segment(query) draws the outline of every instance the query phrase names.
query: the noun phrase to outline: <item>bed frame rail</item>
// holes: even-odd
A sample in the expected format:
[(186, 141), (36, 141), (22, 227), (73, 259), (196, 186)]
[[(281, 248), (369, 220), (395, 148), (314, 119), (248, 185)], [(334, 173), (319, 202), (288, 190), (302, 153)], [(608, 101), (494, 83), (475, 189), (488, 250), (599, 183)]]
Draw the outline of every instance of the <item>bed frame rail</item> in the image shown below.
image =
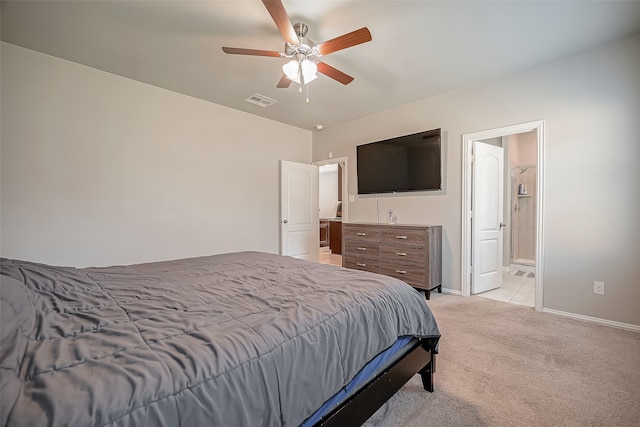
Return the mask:
[(314, 427), (349, 426), (360, 426), (370, 418), (376, 411), (418, 372), (421, 376), (424, 389), (430, 392), (434, 392), (434, 382), (433, 377), (436, 365), (436, 346), (437, 340), (427, 339), (420, 339), (407, 354), (377, 376), (334, 410), (318, 422)]

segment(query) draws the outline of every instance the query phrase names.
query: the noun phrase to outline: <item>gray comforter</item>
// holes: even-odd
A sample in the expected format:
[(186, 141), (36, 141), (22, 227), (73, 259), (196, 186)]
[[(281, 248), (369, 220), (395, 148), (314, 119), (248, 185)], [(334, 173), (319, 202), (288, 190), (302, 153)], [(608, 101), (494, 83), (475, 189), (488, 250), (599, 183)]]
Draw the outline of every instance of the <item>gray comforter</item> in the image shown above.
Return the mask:
[(1, 259), (1, 343), (0, 354), (1, 394), (0, 425), (51, 426), (129, 425), (142, 426), (297, 426), (351, 379), (365, 363), (402, 336), (439, 337), (438, 327), (423, 297), (403, 282), (384, 276), (263, 253), (247, 252), (128, 266), (77, 269)]

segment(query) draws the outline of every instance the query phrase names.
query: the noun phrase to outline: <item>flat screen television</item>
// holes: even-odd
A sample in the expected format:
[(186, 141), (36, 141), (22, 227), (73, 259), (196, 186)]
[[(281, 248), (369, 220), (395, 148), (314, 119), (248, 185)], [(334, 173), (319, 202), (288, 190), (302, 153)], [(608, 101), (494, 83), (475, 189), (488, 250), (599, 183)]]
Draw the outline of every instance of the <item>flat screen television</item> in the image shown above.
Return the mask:
[(358, 194), (375, 194), (442, 190), (441, 169), (441, 129), (435, 129), (357, 146), (357, 172)]

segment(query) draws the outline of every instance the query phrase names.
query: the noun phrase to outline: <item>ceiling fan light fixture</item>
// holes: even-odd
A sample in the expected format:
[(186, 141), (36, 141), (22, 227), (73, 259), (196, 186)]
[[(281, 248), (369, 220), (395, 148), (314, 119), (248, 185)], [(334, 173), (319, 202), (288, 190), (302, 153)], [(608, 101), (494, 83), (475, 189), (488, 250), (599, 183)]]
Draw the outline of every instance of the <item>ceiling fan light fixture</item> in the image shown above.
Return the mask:
[(284, 73), (288, 79), (300, 84), (302, 75), (302, 80), (306, 85), (317, 78), (317, 65), (313, 62), (305, 58), (301, 60), (293, 59), (282, 66), (282, 68)]
[(284, 64), (282, 68), (284, 73), (289, 79), (295, 81), (297, 78), (299, 81), (299, 74), (300, 66), (298, 62), (294, 59)]
[(300, 64), (300, 66), (305, 83), (308, 83), (312, 81), (317, 78), (317, 65), (313, 62), (305, 58)]

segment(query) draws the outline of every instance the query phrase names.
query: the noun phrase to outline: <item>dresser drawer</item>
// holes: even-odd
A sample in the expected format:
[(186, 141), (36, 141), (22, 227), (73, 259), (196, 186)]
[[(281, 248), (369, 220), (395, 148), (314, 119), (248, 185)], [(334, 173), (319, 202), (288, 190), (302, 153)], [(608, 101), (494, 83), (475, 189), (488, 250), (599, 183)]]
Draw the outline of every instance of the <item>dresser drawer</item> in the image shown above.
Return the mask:
[(423, 229), (416, 229), (400, 227), (388, 227), (380, 230), (380, 242), (389, 243), (395, 243), (411, 245), (424, 245), (427, 237), (427, 231)]
[(370, 258), (377, 259), (379, 258), (379, 251), (380, 245), (378, 242), (370, 241), (345, 240), (345, 249), (346, 253), (354, 256)]
[(423, 265), (427, 260), (427, 250), (425, 246), (412, 246), (388, 243), (380, 243), (380, 256), (381, 260), (393, 262), (413, 263)]
[(342, 257), (343, 267), (378, 273), (397, 278), (416, 288), (425, 290), (427, 300), (431, 291), (442, 288), (442, 226), (359, 223), (343, 223), (343, 251)]
[(382, 260), (380, 263), (379, 272), (382, 274), (394, 277), (404, 281), (413, 286), (419, 288), (425, 288), (425, 284), (426, 272), (424, 266), (398, 263)]
[(348, 256), (348, 255), (343, 257), (343, 267), (365, 271), (377, 273), (379, 272), (379, 261), (377, 260), (362, 257)]
[(352, 240), (367, 241), (378, 242), (380, 233), (378, 229), (376, 228), (365, 226), (356, 226), (345, 224), (343, 226), (343, 236), (344, 240)]

